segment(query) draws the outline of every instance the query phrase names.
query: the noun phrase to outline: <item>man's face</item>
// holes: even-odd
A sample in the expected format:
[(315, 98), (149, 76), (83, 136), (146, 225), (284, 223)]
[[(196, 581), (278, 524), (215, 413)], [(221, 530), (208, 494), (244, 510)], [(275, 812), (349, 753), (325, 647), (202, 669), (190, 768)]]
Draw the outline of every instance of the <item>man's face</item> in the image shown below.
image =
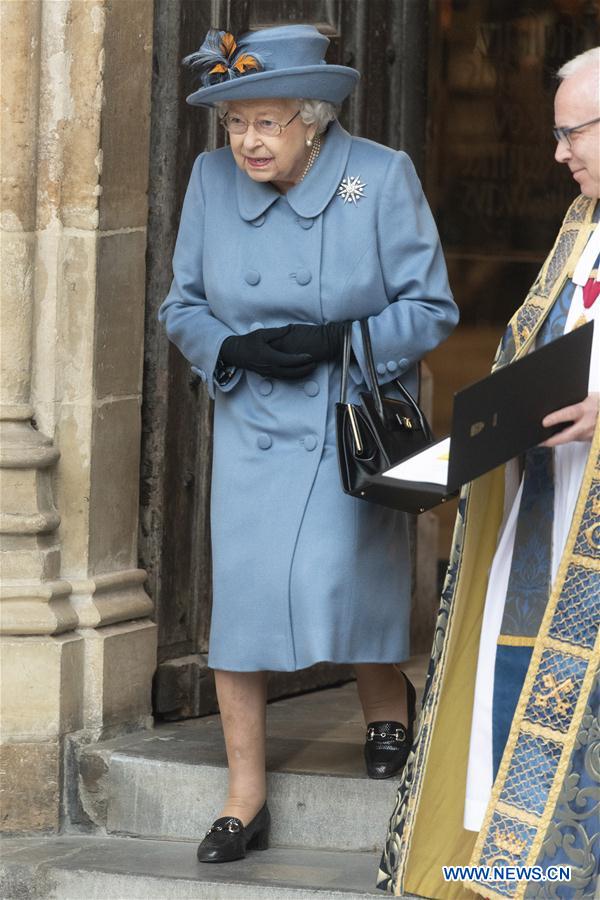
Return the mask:
[[(593, 64), (560, 83), (555, 98), (555, 126), (567, 128), (587, 122), (600, 116), (600, 67)], [(558, 141), (554, 159), (568, 166), (582, 193), (591, 198), (600, 198), (600, 121), (570, 134), (569, 138), (570, 144), (565, 140)]]

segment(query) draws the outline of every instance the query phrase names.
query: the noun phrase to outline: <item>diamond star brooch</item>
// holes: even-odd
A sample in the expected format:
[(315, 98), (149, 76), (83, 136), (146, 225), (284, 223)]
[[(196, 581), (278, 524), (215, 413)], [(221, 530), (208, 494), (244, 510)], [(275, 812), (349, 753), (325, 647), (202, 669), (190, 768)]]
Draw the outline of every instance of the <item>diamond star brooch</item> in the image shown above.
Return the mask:
[(356, 206), (358, 201), (364, 196), (364, 189), (367, 184), (360, 181), (360, 176), (347, 176), (340, 184), (337, 192), (338, 196), (343, 198), (344, 203), (352, 203)]

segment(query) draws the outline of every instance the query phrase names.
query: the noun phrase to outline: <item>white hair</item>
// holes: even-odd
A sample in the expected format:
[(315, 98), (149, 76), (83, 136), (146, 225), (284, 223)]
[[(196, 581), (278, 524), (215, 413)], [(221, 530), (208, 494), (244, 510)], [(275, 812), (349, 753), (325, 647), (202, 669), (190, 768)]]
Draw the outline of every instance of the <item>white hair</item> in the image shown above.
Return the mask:
[(326, 101), (310, 99), (300, 99), (300, 116), (303, 122), (308, 125), (317, 123), (317, 133), (320, 134), (325, 131), (329, 123), (337, 118), (338, 109), (333, 103)]
[(595, 65), (600, 67), (600, 47), (594, 47), (578, 55), (566, 63), (558, 70), (557, 75), (558, 79), (562, 81), (571, 77), (587, 68)]
[[(329, 123), (337, 118), (338, 107), (331, 102), (311, 99), (304, 99), (298, 98), (297, 101), (300, 107), (300, 117), (305, 125), (317, 124), (317, 133), (320, 134), (325, 131)], [(228, 102), (215, 103), (218, 113), (221, 118), (226, 114), (228, 107)]]

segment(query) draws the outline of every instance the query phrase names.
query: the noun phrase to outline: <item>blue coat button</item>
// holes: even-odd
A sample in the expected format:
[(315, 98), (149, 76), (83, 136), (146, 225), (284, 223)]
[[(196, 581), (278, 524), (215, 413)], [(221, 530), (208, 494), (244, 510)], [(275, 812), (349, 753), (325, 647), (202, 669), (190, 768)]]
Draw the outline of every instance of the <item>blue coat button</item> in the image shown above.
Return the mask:
[(382, 375), (386, 374), (387, 370), (387, 369), (384, 363), (378, 363), (376, 366), (377, 373), (381, 375)]
[(259, 383), (259, 393), (263, 396), (267, 396), (271, 394), (273, 390), (273, 383), (268, 378)]
[(265, 220), (265, 216), (264, 214), (259, 216), (255, 219), (251, 221), (251, 224), (256, 227), (260, 227), (264, 224)]
[(388, 371), (388, 372), (393, 373), (398, 370), (398, 363), (392, 360), (387, 362), (386, 367)]
[(317, 438), (313, 435), (309, 435), (304, 438), (304, 446), (307, 451), (313, 451), (317, 446)]
[(409, 365), (409, 360), (406, 358), (401, 358), (399, 361), (399, 367), (403, 369), (408, 367)]
[(304, 390), (306, 394), (310, 397), (314, 397), (318, 395), (320, 390), (317, 382), (311, 380), (304, 384)]
[(257, 438), (257, 443), (258, 447), (262, 450), (268, 450), (272, 445), (272, 440), (270, 436), (266, 433), (260, 433)]
[(297, 283), (303, 286), (309, 284), (312, 278), (311, 273), (306, 269), (300, 269), (296, 274), (296, 279)]
[(265, 327), (263, 323), (258, 321), (254, 322), (250, 325), (250, 331), (254, 331), (257, 330), (262, 329)]
[(255, 270), (248, 270), (244, 276), (245, 280), (249, 285), (253, 286), (257, 285), (260, 281), (261, 276), (259, 272)]
[(298, 221), (300, 225), (304, 230), (308, 230), (312, 228), (315, 221), (311, 218), (298, 217)]

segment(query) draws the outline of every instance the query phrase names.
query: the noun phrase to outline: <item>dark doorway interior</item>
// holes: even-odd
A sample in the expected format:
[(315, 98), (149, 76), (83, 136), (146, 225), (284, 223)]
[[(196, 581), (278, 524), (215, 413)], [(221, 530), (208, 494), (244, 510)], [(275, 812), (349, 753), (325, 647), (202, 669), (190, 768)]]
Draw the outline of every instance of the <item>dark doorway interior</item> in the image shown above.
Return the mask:
[[(435, 377), (434, 416), (436, 429), (441, 435), (449, 430), (453, 391), (488, 373), (499, 340), (510, 317), (523, 300), (555, 238), (560, 223), (578, 188), (566, 168), (554, 162), (553, 107), (557, 68), (573, 56), (600, 43), (600, 8), (594, 0), (453, 0), (436, 0), (431, 6), (428, 76), (429, 90), (425, 182), (446, 255), (452, 287), (461, 311), (461, 322), (453, 337), (427, 359)], [(439, 510), (441, 525), (440, 556), (447, 559), (456, 504)]]

